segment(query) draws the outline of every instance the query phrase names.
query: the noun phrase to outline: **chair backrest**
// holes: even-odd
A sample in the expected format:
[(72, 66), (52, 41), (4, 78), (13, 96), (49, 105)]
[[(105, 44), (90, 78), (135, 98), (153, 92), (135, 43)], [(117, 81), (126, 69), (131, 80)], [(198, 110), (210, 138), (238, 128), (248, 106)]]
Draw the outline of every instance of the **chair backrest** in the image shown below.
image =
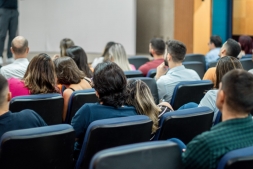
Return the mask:
[(129, 63), (134, 65), (137, 70), (140, 66), (141, 66), (147, 62), (149, 62), (149, 58), (144, 56), (133, 56), (128, 58)]
[(150, 69), (147, 74), (146, 77), (154, 78), (156, 75), (156, 73), (157, 69)]
[(213, 61), (214, 62), (211, 62), (208, 64), (208, 68), (215, 67), (216, 67), (216, 66), (218, 62), (219, 61)]
[(206, 92), (212, 88), (213, 87), (213, 83), (211, 81), (207, 80), (199, 80), (197, 81), (183, 81), (181, 82), (176, 85), (172, 96), (171, 103), (171, 104), (175, 111), (176, 110), (183, 105), (187, 103), (192, 102), (199, 103), (204, 96)]
[(252, 169), (253, 167), (253, 146), (249, 147), (248, 147), (235, 150), (229, 152), (224, 155), (221, 159), (218, 165), (217, 169), (240, 169), (238, 168), (247, 169)]
[(90, 169), (148, 169), (181, 169), (182, 167), (181, 157), (181, 153), (178, 147), (175, 143), (168, 141), (154, 141), (152, 142), (138, 143), (129, 145), (121, 146), (104, 150), (99, 152), (94, 156), (90, 165)]
[(184, 62), (191, 61), (198, 61), (202, 63), (203, 63), (203, 67), (205, 71), (206, 68), (205, 55), (201, 54), (186, 54), (184, 61)]
[(9, 131), (2, 135), (0, 143), (1, 143), (0, 160), (0, 169), (12, 169), (16, 168), (23, 169), (34, 169), (57, 168), (68, 169), (72, 167), (73, 163), (73, 153), (75, 138), (75, 134), (74, 130), (71, 125), (63, 124), (59, 124), (61, 125), (56, 125), (26, 129)]
[(94, 89), (85, 89), (87, 90), (82, 90), (74, 91), (71, 95), (69, 100), (67, 113), (65, 123), (71, 124), (70, 123), (72, 118), (79, 109), (86, 103), (94, 103), (98, 101), (96, 94)]
[(154, 98), (155, 103), (157, 104), (159, 103), (159, 99), (158, 94), (157, 85), (155, 79), (146, 77), (141, 77), (137, 78), (128, 78), (131, 79), (137, 79), (141, 80), (146, 83), (149, 88), (151, 91), (152, 95)]
[(201, 79), (202, 79), (205, 73), (205, 70), (202, 62), (196, 61), (186, 61), (188, 62), (183, 62), (183, 66), (184, 64), (185, 68), (195, 70), (198, 74)]
[(253, 69), (253, 63), (251, 58), (247, 58), (245, 59), (241, 59), (240, 61), (245, 71), (246, 69), (247, 71), (251, 69)]
[(127, 78), (139, 77), (143, 77), (143, 73), (141, 71), (137, 70), (133, 71), (124, 71), (124, 75), (125, 74)]
[(61, 95), (56, 93), (51, 93), (53, 94), (39, 94), (23, 96), (18, 96), (11, 99), (9, 109), (13, 112), (17, 112), (21, 111), (25, 109), (29, 109), (33, 110), (40, 115), (43, 119), (48, 125), (61, 124), (62, 122), (62, 117), (63, 107), (64, 101), (62, 96)]
[(160, 125), (159, 123), (160, 128), (157, 132), (155, 136), (154, 140), (166, 140), (170, 138), (177, 138), (181, 140), (186, 144), (190, 142), (194, 137), (202, 133), (203, 132), (208, 131), (212, 127), (213, 119), (214, 112), (209, 108), (207, 107), (198, 107), (196, 108), (186, 109), (182, 110), (178, 110), (173, 112), (169, 112), (162, 115), (160, 119)]
[(244, 59), (248, 58), (252, 59), (252, 54), (247, 54), (241, 57), (243, 58), (240, 59)]
[(153, 122), (147, 116), (141, 115), (132, 116), (100, 120), (95, 121), (90, 124), (86, 132), (83, 143), (81, 152), (79, 156), (78, 160), (76, 164), (76, 168), (79, 169), (83, 168), (87, 169), (92, 158), (98, 151), (108, 148), (129, 144), (143, 142), (149, 140), (151, 135), (151, 130)]

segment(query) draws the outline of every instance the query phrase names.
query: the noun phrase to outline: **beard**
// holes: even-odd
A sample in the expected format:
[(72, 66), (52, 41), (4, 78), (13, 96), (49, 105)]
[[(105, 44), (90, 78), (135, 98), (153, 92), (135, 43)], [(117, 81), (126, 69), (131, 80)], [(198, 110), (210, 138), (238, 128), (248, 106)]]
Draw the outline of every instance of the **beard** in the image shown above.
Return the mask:
[(152, 58), (153, 56), (153, 55), (150, 51), (149, 53)]

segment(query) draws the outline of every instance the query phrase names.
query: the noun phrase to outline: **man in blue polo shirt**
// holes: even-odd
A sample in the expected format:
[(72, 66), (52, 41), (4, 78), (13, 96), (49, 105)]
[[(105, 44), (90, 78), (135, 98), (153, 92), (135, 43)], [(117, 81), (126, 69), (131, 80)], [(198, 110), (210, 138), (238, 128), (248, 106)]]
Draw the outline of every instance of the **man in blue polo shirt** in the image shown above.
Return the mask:
[(47, 125), (44, 121), (38, 114), (31, 110), (26, 109), (20, 112), (13, 113), (9, 111), (9, 104), (11, 97), (11, 93), (9, 92), (8, 83), (6, 79), (0, 74), (0, 138), (5, 132), (13, 130), (30, 128), (37, 127), (45, 126)]
[(17, 0), (0, 0), (0, 65), (4, 64), (3, 63), (3, 56), (4, 44), (7, 32), (8, 32), (9, 38), (8, 43), (7, 54), (8, 60), (7, 58), (7, 63), (12, 63), (14, 60), (12, 56), (12, 54), (10, 50), (12, 41), (16, 36), (18, 24), (18, 18), (19, 14), (17, 9), (18, 7), (18, 5)]

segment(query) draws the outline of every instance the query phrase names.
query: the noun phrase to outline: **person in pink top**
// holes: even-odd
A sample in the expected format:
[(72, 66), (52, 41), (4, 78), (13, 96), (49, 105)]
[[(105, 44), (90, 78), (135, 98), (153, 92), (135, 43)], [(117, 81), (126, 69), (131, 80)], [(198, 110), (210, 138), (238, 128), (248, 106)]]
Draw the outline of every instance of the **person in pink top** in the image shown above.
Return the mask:
[(8, 81), (9, 87), (13, 97), (25, 95), (36, 94), (55, 93), (59, 93), (59, 91), (57, 87), (56, 76), (54, 65), (54, 64), (50, 56), (46, 54), (42, 53), (33, 58), (29, 64), (26, 72), (23, 79), (22, 80), (14, 78), (9, 79)]
[(150, 55), (155, 59), (142, 65), (139, 69), (143, 74), (145, 76), (146, 76), (149, 70), (156, 68), (164, 61), (165, 44), (163, 40), (159, 38), (153, 38), (150, 42), (149, 47), (149, 51)]

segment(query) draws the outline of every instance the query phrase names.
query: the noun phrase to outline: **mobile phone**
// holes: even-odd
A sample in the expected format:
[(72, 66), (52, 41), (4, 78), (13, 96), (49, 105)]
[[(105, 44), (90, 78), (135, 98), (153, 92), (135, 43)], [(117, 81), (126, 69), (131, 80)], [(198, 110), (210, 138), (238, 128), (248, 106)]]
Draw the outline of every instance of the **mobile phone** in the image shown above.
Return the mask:
[(167, 59), (164, 59), (164, 62), (165, 66), (169, 66), (168, 63)]

